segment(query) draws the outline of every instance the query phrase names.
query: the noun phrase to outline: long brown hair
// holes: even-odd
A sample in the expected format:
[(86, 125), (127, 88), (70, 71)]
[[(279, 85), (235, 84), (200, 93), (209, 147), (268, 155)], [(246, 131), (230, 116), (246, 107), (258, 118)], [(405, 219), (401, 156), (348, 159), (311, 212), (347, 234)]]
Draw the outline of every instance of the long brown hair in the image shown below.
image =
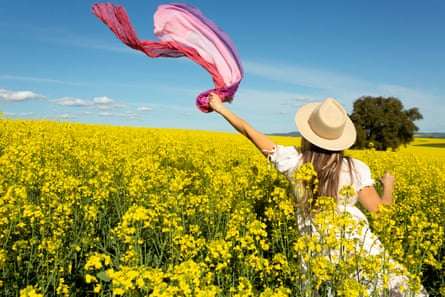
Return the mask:
[(347, 160), (352, 180), (352, 162), (350, 158), (344, 155), (344, 151), (331, 151), (323, 149), (311, 143), (302, 136), (300, 151), (303, 156), (303, 163), (312, 163), (317, 174), (318, 182), (318, 191), (313, 196), (313, 204), (318, 196), (328, 196), (337, 198), (338, 194), (340, 174), (342, 168), (343, 160)]

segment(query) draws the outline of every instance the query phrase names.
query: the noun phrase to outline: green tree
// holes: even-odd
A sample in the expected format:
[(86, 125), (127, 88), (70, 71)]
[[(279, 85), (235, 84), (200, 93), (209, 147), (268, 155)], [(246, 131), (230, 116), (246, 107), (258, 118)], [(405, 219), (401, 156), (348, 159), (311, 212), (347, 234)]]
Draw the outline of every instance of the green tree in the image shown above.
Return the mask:
[(386, 151), (389, 147), (393, 150), (397, 149), (400, 145), (405, 145), (413, 141), (415, 132), (419, 130), (414, 121), (424, 118), (417, 108), (412, 108), (408, 110), (404, 110), (404, 106), (399, 99), (392, 97), (385, 98), (381, 97), (362, 96), (353, 103), (353, 111), (351, 118), (355, 125), (357, 130), (357, 139), (354, 148), (361, 149), (371, 147), (376, 149)]

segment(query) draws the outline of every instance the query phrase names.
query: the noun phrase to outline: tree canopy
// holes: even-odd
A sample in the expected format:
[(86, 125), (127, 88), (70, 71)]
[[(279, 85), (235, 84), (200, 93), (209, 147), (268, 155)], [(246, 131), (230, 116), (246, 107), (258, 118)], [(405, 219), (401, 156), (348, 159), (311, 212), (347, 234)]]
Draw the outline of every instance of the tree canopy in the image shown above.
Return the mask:
[(362, 96), (353, 103), (353, 111), (351, 115), (351, 119), (355, 125), (357, 130), (357, 139), (354, 148), (362, 149), (371, 147), (377, 150), (397, 149), (401, 145), (405, 145), (413, 141), (415, 132), (418, 131), (418, 127), (413, 122), (424, 118), (416, 107), (408, 110), (404, 110), (404, 106), (398, 98), (390, 97), (386, 98), (380, 97)]

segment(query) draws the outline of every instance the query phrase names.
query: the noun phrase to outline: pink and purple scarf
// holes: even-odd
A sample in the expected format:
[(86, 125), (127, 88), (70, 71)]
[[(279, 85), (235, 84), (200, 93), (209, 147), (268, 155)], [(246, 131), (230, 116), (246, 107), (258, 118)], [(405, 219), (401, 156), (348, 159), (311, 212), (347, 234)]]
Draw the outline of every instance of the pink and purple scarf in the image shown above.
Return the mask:
[(186, 56), (206, 69), (212, 77), (214, 82), (214, 88), (200, 93), (196, 99), (196, 105), (201, 111), (206, 112), (213, 111), (209, 105), (208, 95), (212, 92), (217, 93), (224, 102), (231, 102), (243, 76), (243, 69), (236, 49), (229, 37), (213, 22), (205, 17), (198, 9), (182, 3), (176, 3), (160, 5), (154, 15), (154, 35), (161, 41), (140, 40), (133, 28), (126, 11), (122, 6), (110, 3), (98, 3), (93, 6), (92, 12), (108, 26), (121, 41), (133, 49), (141, 51), (152, 58), (163, 57), (177, 58)]

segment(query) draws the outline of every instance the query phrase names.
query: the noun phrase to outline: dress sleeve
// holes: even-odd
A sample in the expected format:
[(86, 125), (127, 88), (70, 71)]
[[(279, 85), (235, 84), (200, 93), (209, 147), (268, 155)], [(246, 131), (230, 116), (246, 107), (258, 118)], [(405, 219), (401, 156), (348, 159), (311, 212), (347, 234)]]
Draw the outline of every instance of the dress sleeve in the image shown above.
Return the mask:
[(269, 159), (274, 166), (279, 172), (285, 174), (288, 178), (293, 173), (298, 166), (301, 158), (301, 155), (294, 146), (288, 146), (276, 145), (272, 151), (269, 155)]
[(364, 163), (361, 161), (354, 159), (355, 178), (354, 179), (354, 187), (357, 193), (363, 189), (363, 188), (374, 185), (374, 179), (372, 179), (371, 174), (370, 168)]

